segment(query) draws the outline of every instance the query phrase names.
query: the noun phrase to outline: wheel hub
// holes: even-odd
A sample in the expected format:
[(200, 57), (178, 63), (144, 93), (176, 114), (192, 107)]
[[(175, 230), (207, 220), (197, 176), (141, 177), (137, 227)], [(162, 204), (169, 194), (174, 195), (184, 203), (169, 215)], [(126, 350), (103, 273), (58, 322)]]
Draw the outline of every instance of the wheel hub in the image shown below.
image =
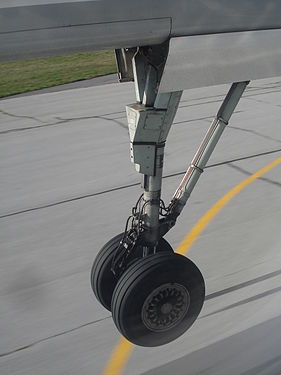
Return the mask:
[(151, 292), (144, 302), (142, 310), (142, 320), (146, 327), (151, 330), (156, 332), (169, 330), (182, 321), (188, 310), (190, 303), (190, 297), (186, 288), (180, 284), (174, 283), (166, 283)]

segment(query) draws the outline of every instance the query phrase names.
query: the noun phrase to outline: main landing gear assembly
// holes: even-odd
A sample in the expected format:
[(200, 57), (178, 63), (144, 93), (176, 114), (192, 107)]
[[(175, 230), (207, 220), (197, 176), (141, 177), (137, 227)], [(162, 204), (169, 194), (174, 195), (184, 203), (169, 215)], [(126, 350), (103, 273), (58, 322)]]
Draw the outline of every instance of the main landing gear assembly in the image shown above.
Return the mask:
[(195, 264), (184, 256), (174, 253), (172, 248), (163, 237), (174, 225), (195, 186), (244, 91), (249, 82), (239, 82), (232, 85), (172, 199), (167, 207), (161, 199), (162, 175), (165, 143), (181, 99), (182, 92), (159, 93), (158, 89), (168, 52), (168, 43), (157, 46), (122, 50), (116, 52), (120, 78), (125, 81), (134, 80), (136, 91), (137, 103), (126, 106), (130, 138), (131, 159), (139, 173), (143, 175), (143, 193), (133, 208), (124, 232), (111, 239), (99, 252), (93, 264), (91, 275), (91, 283), (95, 296), (102, 305), (111, 312), (115, 324), (121, 334), (134, 344), (147, 347), (159, 346), (171, 342), (180, 336), (194, 323), (202, 308), (205, 297), (205, 286), (203, 276)]

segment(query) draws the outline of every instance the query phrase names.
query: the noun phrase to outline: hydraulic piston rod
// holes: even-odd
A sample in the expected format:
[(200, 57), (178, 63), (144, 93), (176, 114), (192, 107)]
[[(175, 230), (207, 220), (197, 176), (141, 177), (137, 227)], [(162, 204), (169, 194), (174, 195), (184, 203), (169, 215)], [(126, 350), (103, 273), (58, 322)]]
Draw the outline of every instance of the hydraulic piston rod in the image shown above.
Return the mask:
[(210, 157), (213, 152), (239, 101), (249, 82), (243, 82), (233, 83), (215, 118), (207, 132), (202, 142), (184, 176), (169, 205), (169, 217), (173, 224), (181, 212), (192, 192)]

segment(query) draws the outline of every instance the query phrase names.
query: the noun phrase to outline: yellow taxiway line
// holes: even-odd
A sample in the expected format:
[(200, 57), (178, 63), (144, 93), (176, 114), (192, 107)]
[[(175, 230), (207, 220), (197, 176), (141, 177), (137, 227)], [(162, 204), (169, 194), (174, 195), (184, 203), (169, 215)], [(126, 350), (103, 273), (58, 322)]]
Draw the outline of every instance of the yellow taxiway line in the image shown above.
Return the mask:
[[(228, 203), (244, 189), (249, 185), (281, 163), (281, 156), (244, 180), (233, 188), (214, 204), (197, 222), (177, 248), (176, 252), (183, 255), (188, 252), (193, 244), (203, 231), (221, 210)], [(135, 346), (122, 337), (119, 341), (112, 353), (102, 374), (103, 375), (122, 375), (125, 367), (129, 359), (134, 347)]]

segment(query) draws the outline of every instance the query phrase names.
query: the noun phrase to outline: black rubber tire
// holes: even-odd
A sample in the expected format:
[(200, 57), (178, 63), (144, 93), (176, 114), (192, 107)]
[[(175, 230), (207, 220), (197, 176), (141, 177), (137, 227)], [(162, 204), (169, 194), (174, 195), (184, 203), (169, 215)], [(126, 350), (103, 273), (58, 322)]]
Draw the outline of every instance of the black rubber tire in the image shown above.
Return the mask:
[(111, 271), (111, 266), (114, 254), (118, 247), (120, 242), (123, 237), (123, 232), (114, 237), (103, 246), (97, 255), (94, 261), (91, 271), (91, 285), (94, 293), (99, 302), (108, 310), (111, 311), (111, 300), (113, 292), (117, 282), (117, 279)]
[[(111, 270), (112, 261), (119, 244), (123, 237), (123, 233), (120, 233), (105, 244), (99, 252), (96, 257), (93, 264), (91, 271), (91, 285), (94, 293), (97, 299), (107, 310), (111, 311), (111, 301), (113, 292), (118, 280), (114, 275)], [(157, 251), (162, 251), (173, 253), (173, 249), (165, 239), (161, 238), (158, 246)], [(135, 249), (130, 260), (132, 262), (137, 260), (142, 257), (142, 248), (140, 247)]]
[[(114, 290), (112, 298), (112, 314), (114, 322), (121, 334), (134, 344), (146, 347), (153, 347), (166, 344), (174, 340), (184, 333), (194, 322), (198, 316), (202, 308), (205, 297), (205, 285), (203, 277), (196, 265), (190, 260), (180, 254), (158, 253), (137, 261), (122, 274)], [(144, 321), (143, 314), (144, 308), (148, 309), (147, 300), (151, 294), (165, 286), (170, 285), (179, 287), (188, 292), (188, 303), (182, 313), (181, 319), (169, 327), (162, 330), (158, 330), (150, 329)], [(158, 311), (162, 314), (162, 305)]]

